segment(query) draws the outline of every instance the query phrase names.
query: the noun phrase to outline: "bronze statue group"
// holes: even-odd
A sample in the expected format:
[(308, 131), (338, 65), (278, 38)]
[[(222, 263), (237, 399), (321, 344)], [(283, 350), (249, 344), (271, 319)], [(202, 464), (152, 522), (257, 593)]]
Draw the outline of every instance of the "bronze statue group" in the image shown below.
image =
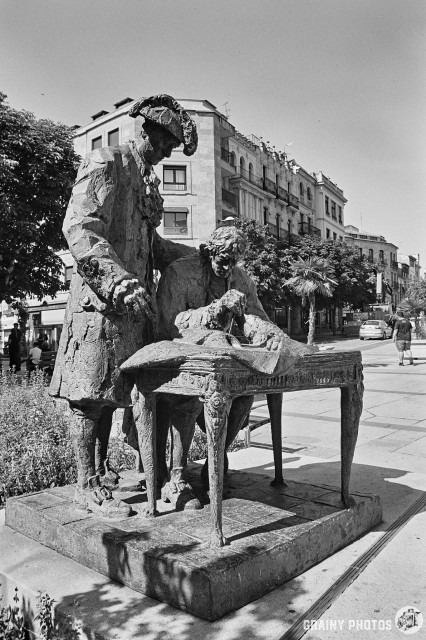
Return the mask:
[[(258, 298), (255, 285), (246, 272), (237, 265), (245, 250), (245, 236), (234, 226), (219, 227), (199, 250), (161, 238), (156, 231), (163, 217), (163, 200), (158, 190), (159, 180), (152, 168), (182, 144), (184, 154), (191, 156), (197, 149), (197, 128), (189, 115), (171, 96), (160, 95), (136, 101), (128, 115), (141, 120), (141, 132), (137, 139), (119, 146), (96, 149), (85, 158), (80, 167), (62, 228), (76, 265), (72, 278), (62, 334), (50, 388), (51, 395), (68, 400), (72, 415), (71, 432), (78, 465), (78, 483), (75, 498), (77, 506), (109, 516), (130, 516), (131, 507), (113, 496), (119, 477), (108, 467), (108, 446), (113, 414), (117, 408), (124, 408), (129, 442), (137, 443), (132, 416), (132, 381), (119, 367), (141, 348), (157, 340), (218, 341), (226, 338), (232, 347), (233, 332), (254, 346), (270, 350), (285, 350), (293, 341), (269, 320)], [(158, 399), (157, 414), (159, 480), (163, 498), (181, 508), (201, 508), (185, 478), (185, 466), (197, 419), (202, 425), (200, 400), (183, 396), (172, 405), (165, 399)], [(231, 408), (225, 447), (229, 446), (248, 418), (253, 397), (235, 398)], [(169, 467), (164, 456), (168, 429), (173, 429), (173, 451)], [(161, 278), (156, 292), (154, 270), (160, 271)], [(308, 348), (297, 345), (299, 355), (309, 352)]]

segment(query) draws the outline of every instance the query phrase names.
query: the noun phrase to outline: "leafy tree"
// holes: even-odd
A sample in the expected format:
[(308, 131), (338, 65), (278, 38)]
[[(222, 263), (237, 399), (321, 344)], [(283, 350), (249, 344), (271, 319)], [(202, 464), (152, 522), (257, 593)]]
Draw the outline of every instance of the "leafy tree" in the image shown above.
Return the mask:
[(412, 307), (418, 311), (426, 311), (426, 276), (420, 280), (411, 284), (407, 291), (407, 298), (410, 302)]
[(293, 243), (284, 252), (285, 260), (290, 263), (299, 257), (305, 259), (316, 257), (326, 260), (332, 271), (332, 277), (336, 282), (333, 292), (332, 297), (318, 297), (317, 302), (321, 307), (332, 306), (337, 307), (350, 306), (356, 309), (375, 301), (375, 277), (374, 268), (364, 256), (360, 256), (359, 251), (354, 247), (344, 242), (337, 242), (333, 240), (323, 240), (307, 235), (302, 237), (294, 239)]
[(295, 293), (284, 283), (292, 276), (291, 265), (299, 257), (306, 260), (312, 257), (324, 258), (332, 269), (332, 279), (336, 281), (332, 297), (323, 296), (319, 293), (316, 297), (317, 306), (321, 308), (332, 306), (337, 307), (350, 306), (356, 309), (375, 301), (375, 275), (373, 266), (359, 252), (356, 248), (348, 244), (331, 240), (323, 240), (310, 236), (293, 237), (291, 243), (286, 240), (278, 240), (269, 233), (268, 228), (254, 221), (237, 220), (236, 225), (243, 229), (248, 238), (248, 249), (243, 265), (256, 282), (260, 299), (268, 313), (272, 318), (273, 309), (288, 304), (297, 304), (299, 300)]
[(332, 297), (333, 287), (337, 284), (331, 277), (334, 273), (332, 268), (326, 260), (316, 257), (310, 257), (306, 259), (300, 257), (291, 264), (292, 277), (287, 280), (285, 284), (294, 290), (296, 294), (302, 298), (302, 305), (308, 298), (309, 306), (309, 328), (307, 342), (308, 345), (313, 345), (314, 341), (315, 329), (316, 296), (328, 297)]
[(32, 113), (11, 108), (6, 102), (6, 95), (0, 92), (0, 224), (1, 232), (0, 255), (0, 299), (8, 302), (31, 295), (41, 298), (47, 295), (54, 295), (61, 287), (59, 275), (64, 266), (55, 252), (65, 247), (61, 229), (65, 210), (76, 174), (78, 158), (74, 151), (72, 140), (72, 129), (62, 124), (43, 119), (38, 121)]
[(259, 297), (267, 313), (272, 317), (274, 309), (283, 305), (286, 300), (286, 293), (283, 286), (283, 281), (289, 275), (289, 271), (285, 269), (285, 265), (282, 260), (282, 254), (283, 246), (271, 234), (266, 226), (261, 225), (255, 221), (251, 220), (238, 219), (235, 225), (243, 230), (248, 240), (248, 246), (243, 262), (243, 266), (252, 277), (257, 287)]

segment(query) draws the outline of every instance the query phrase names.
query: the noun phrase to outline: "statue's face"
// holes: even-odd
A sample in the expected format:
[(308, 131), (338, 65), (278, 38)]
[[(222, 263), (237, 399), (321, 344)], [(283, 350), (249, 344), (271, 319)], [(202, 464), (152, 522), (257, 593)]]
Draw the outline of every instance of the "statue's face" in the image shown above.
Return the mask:
[(171, 157), (172, 150), (180, 145), (180, 142), (170, 133), (165, 129), (154, 124), (150, 123), (148, 127), (145, 127), (146, 136), (143, 151), (143, 155), (146, 161), (153, 165), (157, 165), (162, 159)]
[(211, 265), (212, 270), (217, 277), (225, 278), (229, 276), (232, 270), (235, 266), (237, 261), (235, 255), (233, 251), (228, 249), (224, 249), (217, 254), (210, 257)]

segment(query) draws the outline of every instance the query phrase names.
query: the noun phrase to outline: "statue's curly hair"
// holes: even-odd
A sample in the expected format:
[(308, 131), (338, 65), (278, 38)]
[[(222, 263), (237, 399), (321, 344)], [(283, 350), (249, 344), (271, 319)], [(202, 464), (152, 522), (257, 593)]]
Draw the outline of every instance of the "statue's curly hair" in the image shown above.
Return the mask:
[(198, 137), (195, 123), (184, 108), (171, 96), (167, 94), (159, 94), (148, 98), (142, 98), (136, 101), (129, 111), (130, 117), (136, 117), (139, 115), (145, 115), (141, 111), (148, 108), (164, 107), (169, 109), (179, 117), (183, 132), (183, 142), (184, 146), (183, 153), (188, 156), (194, 155), (198, 145)]
[(237, 260), (244, 255), (247, 247), (247, 238), (243, 231), (234, 226), (225, 226), (215, 229), (206, 244), (200, 245), (200, 253), (204, 256), (216, 256), (224, 250), (231, 250), (234, 254)]

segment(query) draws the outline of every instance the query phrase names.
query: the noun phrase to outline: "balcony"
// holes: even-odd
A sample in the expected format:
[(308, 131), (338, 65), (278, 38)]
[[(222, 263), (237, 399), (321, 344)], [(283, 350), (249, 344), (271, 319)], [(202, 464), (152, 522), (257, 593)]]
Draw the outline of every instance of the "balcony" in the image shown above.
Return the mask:
[(300, 222), (299, 225), (299, 235), (309, 235), (313, 237), (317, 237), (319, 238), (321, 237), (321, 233), (320, 229), (306, 222)]
[(270, 233), (276, 238), (278, 238), (278, 229), (277, 225), (270, 223), (268, 223), (267, 226)]
[(224, 188), (222, 188), (222, 201), (228, 205), (230, 207), (234, 209), (238, 209), (238, 199), (237, 195), (230, 191)]
[(226, 149), (222, 147), (221, 150), (221, 159), (223, 160), (232, 166), (232, 157), (230, 152)]
[(285, 229), (280, 229), (280, 240), (286, 241), (289, 245), (290, 244), (295, 241), (298, 237), (298, 236), (292, 233)]
[(296, 210), (300, 209), (299, 208), (299, 201), (297, 197), (291, 194), (289, 194), (289, 199), (288, 206), (293, 209)]
[(276, 190), (277, 198), (285, 202), (288, 202), (289, 196), (287, 190), (279, 186), (278, 185)]
[(243, 179), (251, 184), (252, 184), (261, 189), (263, 188), (263, 183), (262, 179), (256, 176), (245, 169), (240, 169), (239, 174), (235, 175), (231, 178), (234, 185), (237, 179)]
[(273, 194), (274, 196), (276, 193), (276, 187), (277, 189), (275, 182), (274, 182), (269, 179), (265, 177), (263, 179), (263, 189), (269, 193)]
[(393, 269), (398, 269), (398, 262), (393, 260), (392, 260), (390, 264)]

